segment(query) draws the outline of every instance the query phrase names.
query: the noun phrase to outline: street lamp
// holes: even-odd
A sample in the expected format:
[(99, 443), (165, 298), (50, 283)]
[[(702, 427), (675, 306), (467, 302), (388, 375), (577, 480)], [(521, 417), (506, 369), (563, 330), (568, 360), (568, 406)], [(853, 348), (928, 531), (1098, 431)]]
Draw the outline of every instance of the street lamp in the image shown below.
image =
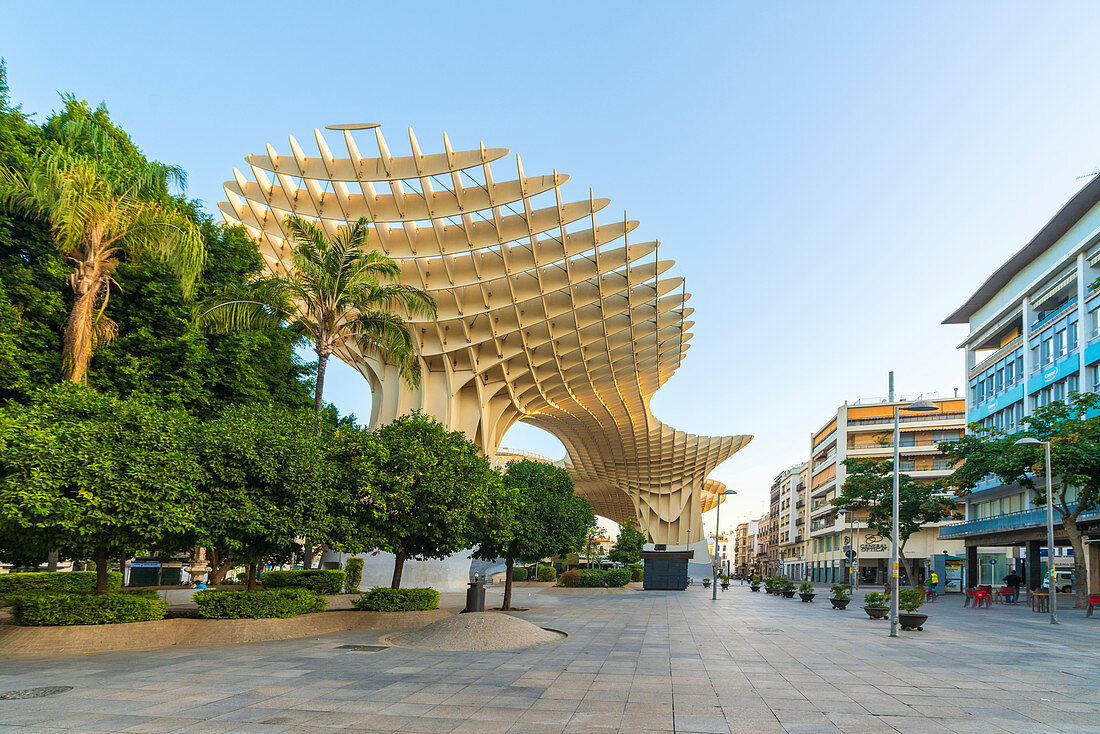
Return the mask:
[[(1042, 441), (1032, 437), (1026, 437), (1015, 441), (1016, 446), (1043, 446), (1045, 451), (1045, 466), (1047, 505), (1048, 574), (1048, 591), (1050, 624), (1058, 624), (1056, 610), (1056, 577), (1054, 559), (1054, 536), (1051, 461), (1051, 446), (1050, 441)], [(1031, 562), (1038, 562), (1038, 559), (1027, 559)]]
[[(899, 539), (900, 489), (900, 464), (899, 447), (900, 441), (899, 418), (899, 406), (894, 403), (893, 410), (893, 492), (892, 515), (891, 584), (892, 593), (891, 598), (891, 620), (890, 637), (898, 637), (897, 630), (899, 610)], [(919, 400), (900, 409), (912, 412), (927, 412), (939, 410), (937, 406), (933, 401)], [(891, 392), (892, 390), (892, 372), (891, 374)]]
[(847, 515), (849, 520), (849, 550), (846, 558), (846, 562), (849, 572), (848, 583), (852, 585), (853, 589), (857, 589), (857, 585), (855, 581), (857, 574), (854, 568), (853, 558), (855, 557), (855, 549), (856, 545), (854, 531), (854, 511), (847, 509), (841, 509), (837, 511), (837, 515)]
[(716, 508), (716, 526), (715, 535), (714, 554), (712, 566), (712, 600), (716, 600), (716, 596), (718, 581), (717, 575), (718, 567), (718, 540), (720, 532), (720, 515), (721, 497), (736, 494), (736, 491), (727, 489), (717, 494), (719, 498)]

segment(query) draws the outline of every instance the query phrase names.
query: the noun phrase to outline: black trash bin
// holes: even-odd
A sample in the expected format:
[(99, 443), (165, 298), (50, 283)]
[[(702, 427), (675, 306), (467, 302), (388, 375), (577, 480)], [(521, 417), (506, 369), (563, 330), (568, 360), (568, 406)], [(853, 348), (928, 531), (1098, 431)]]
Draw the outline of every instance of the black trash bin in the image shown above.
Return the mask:
[(485, 612), (485, 581), (482, 579), (476, 579), (468, 583), (467, 599), (466, 606), (463, 612)]

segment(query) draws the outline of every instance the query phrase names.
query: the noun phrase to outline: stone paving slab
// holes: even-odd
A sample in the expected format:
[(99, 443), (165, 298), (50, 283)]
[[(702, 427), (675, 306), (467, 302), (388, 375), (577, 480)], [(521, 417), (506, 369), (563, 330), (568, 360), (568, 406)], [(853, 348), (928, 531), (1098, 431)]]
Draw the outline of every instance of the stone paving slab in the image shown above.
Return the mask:
[(521, 650), (485, 652), (436, 652), (394, 648), (368, 653), (339, 646), (376, 644), (381, 634), (370, 630), (342, 632), (315, 638), (239, 645), (7, 662), (0, 664), (0, 691), (50, 685), (74, 685), (73, 691), (44, 699), (0, 701), (0, 732), (104, 731), (301, 732), (361, 731), (456, 732), (778, 732), (1100, 732), (1100, 619), (1084, 620), (1081, 610), (1063, 610), (1063, 624), (1055, 628), (1025, 607), (969, 610), (950, 597), (925, 608), (932, 616), (924, 632), (903, 632), (895, 639), (888, 638), (888, 623), (869, 620), (855, 603), (845, 611), (750, 592), (735, 585), (711, 602), (709, 591), (639, 592), (623, 595), (567, 596), (530, 590), (533, 610), (519, 616), (536, 624), (569, 632), (562, 642)]

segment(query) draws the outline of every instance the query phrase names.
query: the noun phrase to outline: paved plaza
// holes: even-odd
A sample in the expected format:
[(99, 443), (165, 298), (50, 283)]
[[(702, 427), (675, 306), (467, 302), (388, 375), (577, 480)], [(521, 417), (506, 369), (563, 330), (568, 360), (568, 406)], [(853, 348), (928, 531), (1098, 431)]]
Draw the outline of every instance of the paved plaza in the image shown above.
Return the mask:
[(1082, 610), (1063, 610), (1064, 624), (1055, 628), (1025, 606), (970, 610), (955, 596), (924, 607), (933, 616), (924, 632), (903, 632), (900, 639), (888, 639), (888, 623), (870, 621), (854, 602), (847, 612), (832, 611), (823, 593), (813, 605), (752, 592), (735, 585), (712, 603), (709, 591), (638, 592), (581, 596), (528, 587), (518, 590), (516, 603), (532, 607), (520, 616), (542, 626), (565, 630), (570, 638), (556, 644), (506, 652), (430, 652), (406, 649), (358, 650), (341, 646), (377, 644), (381, 633), (342, 633), (301, 640), (32, 661), (0, 661), (0, 691), (41, 686), (73, 686), (73, 690), (48, 698), (0, 702), (0, 731), (265, 732), (396, 731), (419, 732), (798, 732), (1100, 732), (1100, 669), (1097, 652), (1100, 619), (1084, 620)]

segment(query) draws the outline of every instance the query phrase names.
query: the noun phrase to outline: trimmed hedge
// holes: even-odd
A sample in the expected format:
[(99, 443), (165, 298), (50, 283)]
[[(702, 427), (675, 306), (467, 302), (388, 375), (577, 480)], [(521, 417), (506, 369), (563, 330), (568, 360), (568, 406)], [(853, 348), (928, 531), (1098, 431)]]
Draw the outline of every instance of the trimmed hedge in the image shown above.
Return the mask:
[(17, 624), (31, 626), (47, 626), (109, 624), (158, 620), (164, 617), (169, 605), (161, 600), (153, 593), (115, 593), (100, 595), (83, 593), (61, 594), (43, 594), (33, 593), (26, 596), (17, 597), (13, 602), (12, 613)]
[(363, 611), (392, 612), (433, 610), (438, 608), (439, 592), (431, 588), (416, 588), (396, 589), (381, 587), (375, 587), (354, 602), (355, 608)]
[(631, 569), (631, 580), (635, 582), (642, 582), (644, 579), (644, 570), (641, 568), (635, 567)]
[(347, 560), (345, 564), (345, 572), (346, 576), (344, 588), (345, 593), (357, 593), (362, 580), (362, 574), (364, 563), (363, 558), (353, 557)]
[(631, 571), (628, 569), (613, 569), (609, 570), (593, 569), (582, 569), (580, 572), (580, 586), (587, 587), (621, 587), (626, 585), (631, 579)]
[(581, 586), (581, 574), (579, 570), (574, 569), (574, 570), (567, 571), (560, 576), (559, 583), (560, 586), (569, 587), (577, 587)]
[(277, 571), (267, 571), (263, 573), (261, 581), (262, 586), (269, 589), (280, 588), (304, 588), (319, 594), (340, 594), (344, 587), (347, 574), (341, 570), (329, 570), (309, 569), (307, 570)]
[[(58, 594), (71, 593), (90, 593), (95, 591), (96, 583), (96, 572), (31, 572), (29, 573), (12, 573), (0, 575), (0, 597), (21, 595), (28, 593), (54, 593)], [(121, 588), (123, 577), (120, 572), (108, 572), (108, 592), (117, 592)]]
[(540, 566), (537, 570), (536, 579), (541, 582), (546, 582), (555, 581), (557, 577), (557, 572), (553, 567), (547, 566)]
[(512, 582), (520, 582), (528, 580), (528, 570), (522, 566), (517, 568), (513, 568), (512, 573)]
[(224, 590), (199, 590), (192, 596), (197, 605), (199, 614), (203, 617), (213, 619), (286, 618), (308, 613), (323, 611), (328, 603), (325, 597), (304, 588), (281, 588), (250, 591)]

